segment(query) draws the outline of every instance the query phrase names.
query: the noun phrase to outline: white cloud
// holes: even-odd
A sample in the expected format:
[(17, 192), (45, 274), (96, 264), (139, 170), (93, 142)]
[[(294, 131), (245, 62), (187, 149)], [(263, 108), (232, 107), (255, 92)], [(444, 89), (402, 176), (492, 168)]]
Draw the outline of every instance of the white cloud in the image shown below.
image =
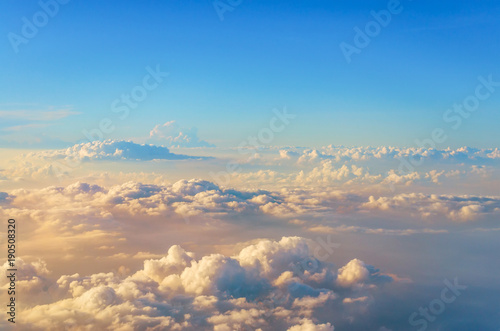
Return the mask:
[(498, 148), (492, 149), (480, 149), (469, 147), (463, 147), (455, 149), (447, 149), (441, 150), (412, 147), (408, 148), (388, 147), (347, 147), (331, 145), (320, 149), (307, 149), (302, 151), (302, 155), (298, 158), (298, 162), (308, 162), (329, 159), (336, 162), (351, 161), (364, 161), (376, 159), (383, 160), (399, 160), (402, 158), (409, 160), (416, 160), (417, 162), (421, 159), (426, 159), (431, 161), (462, 162), (480, 161), (487, 162), (488, 160), (500, 158), (500, 151)]
[(339, 269), (337, 279), (337, 283), (342, 286), (347, 287), (361, 283), (363, 283), (369, 279), (370, 273), (364, 262), (357, 259), (351, 261), (345, 266)]
[(390, 197), (382, 197), (376, 198), (370, 195), (369, 201), (363, 204), (361, 208), (371, 210), (379, 210), (388, 212), (393, 211), (405, 212), (412, 215), (417, 215), (424, 218), (435, 217), (445, 217), (453, 220), (464, 221), (476, 220), (482, 216), (489, 214), (498, 214), (500, 211), (500, 197), (476, 196), (470, 196), (434, 195), (436, 194), (427, 195), (420, 193), (412, 193), (410, 194), (400, 194)]
[(78, 182), (64, 187), (49, 187), (29, 190), (25, 189), (13, 190), (0, 195), (0, 213), (16, 215), (20, 214), (37, 219), (56, 220), (74, 215), (75, 225), (84, 217), (155, 217), (160, 216), (175, 221), (174, 216), (180, 217), (201, 215), (231, 221), (227, 216), (258, 215), (269, 215), (279, 220), (287, 221), (301, 217), (307, 217), (309, 221), (304, 227), (310, 231), (347, 232), (361, 232), (369, 234), (383, 234), (406, 235), (421, 233), (442, 233), (435, 229), (402, 229), (358, 228), (351, 226), (321, 229), (312, 221), (317, 217), (339, 214), (356, 214), (376, 211), (387, 216), (405, 215), (419, 219), (439, 220), (444, 219), (467, 221), (475, 220), (484, 216), (494, 216), (500, 214), (500, 197), (490, 196), (474, 196), (430, 195), (419, 193), (396, 194), (392, 196), (359, 195), (339, 190), (285, 189), (278, 191), (250, 190), (238, 190), (220, 187), (208, 181), (196, 179), (178, 181), (172, 184), (144, 184), (132, 181), (108, 187)]
[(62, 119), (69, 116), (81, 114), (78, 112), (72, 111), (69, 109), (60, 109), (58, 110), (6, 110), (0, 111), (0, 118), (7, 120), (17, 120), (40, 121), (50, 121)]
[(363, 227), (355, 226), (351, 226), (343, 225), (335, 227), (318, 225), (309, 228), (308, 230), (312, 232), (321, 233), (339, 234), (346, 233), (356, 233), (373, 234), (390, 235), (405, 236), (419, 234), (442, 234), (449, 232), (446, 230), (439, 230), (427, 228), (419, 229), (394, 229), (372, 228)]
[(150, 132), (147, 142), (161, 145), (169, 147), (214, 147), (214, 145), (207, 142), (203, 140), (200, 140), (197, 134), (197, 129), (193, 128), (190, 129), (182, 128), (174, 121), (170, 121), (160, 125), (156, 125)]
[[(19, 280), (23, 290), (29, 285), (38, 289), (30, 300), (20, 307), (23, 326), (27, 328), (60, 329), (83, 328), (124, 330), (128, 329), (175, 330), (193, 330), (198, 329), (231, 330), (239, 329), (258, 330), (278, 329), (289, 330), (334, 330), (332, 322), (336, 316), (342, 315), (342, 306), (347, 304), (352, 295), (368, 295), (382, 284), (373, 276), (374, 272), (360, 260), (353, 260), (339, 270), (340, 288), (335, 280), (337, 271), (333, 264), (318, 262), (316, 270), (305, 270), (294, 267), (305, 259), (311, 259), (307, 241), (297, 237), (285, 237), (278, 241), (263, 240), (244, 248), (238, 255), (231, 257), (219, 254), (206, 255), (200, 259), (178, 246), (172, 246), (163, 258), (144, 261), (142, 269), (129, 276), (125, 277), (117, 273), (100, 273), (82, 277), (78, 274), (61, 276), (57, 281), (44, 280), (45, 286), (40, 285), (39, 279), (46, 278), (48, 272), (43, 264), (20, 264), (27, 280)], [(275, 286), (277, 278), (286, 273), (291, 273), (290, 281)], [(337, 311), (333, 310), (325, 314), (320, 312), (325, 306), (337, 304)], [(318, 276), (329, 272), (334, 276), (318, 283)], [(345, 287), (357, 286), (354, 293)], [(343, 291), (340, 298), (337, 289)]]
[(323, 324), (314, 324), (312, 320), (306, 319), (304, 319), (300, 321), (301, 324), (293, 326), (288, 329), (288, 331), (334, 331), (334, 327), (329, 323)]
[(57, 160), (61, 159), (86, 161), (95, 160), (108, 160), (112, 161), (127, 160), (143, 161), (158, 160), (175, 160), (192, 159), (196, 158), (200, 159), (203, 157), (195, 157), (171, 153), (167, 147), (144, 144), (139, 144), (129, 141), (123, 141), (107, 140), (105, 141), (95, 141), (86, 143), (78, 144), (66, 149), (56, 150), (52, 151), (50, 150), (39, 152), (34, 152), (27, 155), (28, 158), (35, 158), (49, 160)]

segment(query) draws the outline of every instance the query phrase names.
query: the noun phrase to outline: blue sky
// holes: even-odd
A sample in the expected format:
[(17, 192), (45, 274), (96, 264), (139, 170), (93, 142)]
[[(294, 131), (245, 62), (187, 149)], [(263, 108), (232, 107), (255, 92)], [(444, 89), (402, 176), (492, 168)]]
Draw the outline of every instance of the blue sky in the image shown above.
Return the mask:
[[(48, 123), (48, 127), (28, 128), (19, 134), (52, 137), (42, 143), (50, 147), (59, 139), (70, 144), (82, 139), (81, 129), (93, 129), (104, 116), (116, 120), (117, 128), (108, 138), (123, 139), (145, 136), (155, 125), (174, 120), (184, 127), (198, 127), (200, 137), (219, 146), (234, 146), (266, 125), (272, 116), (272, 109), (286, 107), (300, 118), (272, 142), (277, 145), (319, 146), (326, 145), (385, 145), (414, 146), (416, 138), (427, 138), (434, 127), (447, 128), (450, 137), (443, 146), (460, 146), (493, 147), (500, 137), (497, 129), (500, 94), (496, 94), (481, 103), (480, 108), (456, 131), (451, 131), (441, 116), (447, 109), (474, 92), (478, 77), (491, 75), (500, 82), (498, 66), (500, 23), (497, 19), (500, 7), (496, 1), (401, 1), (402, 13), (392, 16), (392, 20), (348, 65), (339, 47), (340, 42), (353, 43), (354, 27), (364, 28), (373, 19), (369, 12), (387, 9), (387, 1), (244, 1), (232, 11), (225, 12), (221, 22), (211, 1), (161, 1), (125, 2), (72, 1), (59, 7), (59, 12), (26, 44), (20, 45), (18, 54), (14, 52), (7, 36), (10, 32), (21, 34), (22, 17), (32, 18), (40, 9), (38, 1), (9, 1), (0, 3), (0, 18), (2, 74), (0, 78), (0, 111), (66, 109), (79, 113)], [(110, 110), (112, 101), (139, 84), (146, 73), (145, 67), (158, 65), (169, 74), (168, 78), (143, 101), (127, 120), (121, 122)], [(5, 128), (33, 123), (29, 118), (12, 121), (1, 117), (0, 138), (5, 146)]]

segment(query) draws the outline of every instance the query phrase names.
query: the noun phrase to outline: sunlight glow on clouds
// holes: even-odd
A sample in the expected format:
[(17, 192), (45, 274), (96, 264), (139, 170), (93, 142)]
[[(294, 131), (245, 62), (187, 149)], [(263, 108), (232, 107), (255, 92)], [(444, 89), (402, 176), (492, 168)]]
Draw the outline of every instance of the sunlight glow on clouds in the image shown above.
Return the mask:
[(193, 157), (171, 153), (168, 148), (164, 147), (144, 144), (137, 144), (130, 141), (119, 141), (108, 140), (104, 141), (96, 141), (75, 145), (70, 148), (63, 150), (47, 151), (29, 154), (28, 157), (32, 156), (48, 160), (52, 159), (56, 160), (61, 159), (77, 159), (85, 161), (96, 160), (126, 160), (145, 161), (166, 159), (167, 160), (177, 160), (195, 158)]
[[(32, 263), (18, 262), (24, 278), (18, 282), (19, 288), (33, 296), (23, 307), (24, 326), (57, 329), (77, 327), (82, 324), (95, 329), (112, 328), (116, 330), (126, 328), (141, 329), (147, 327), (156, 330), (168, 328), (172, 330), (193, 329), (210, 326), (217, 330), (251, 329), (334, 330), (331, 322), (318, 324), (318, 320), (333, 319), (321, 311), (325, 305), (337, 309), (336, 316), (352, 313), (342, 308), (355, 300), (368, 307), (374, 300), (372, 293), (377, 288), (391, 282), (391, 277), (382, 275), (374, 268), (357, 259), (338, 269), (332, 264), (315, 260), (317, 265), (309, 270), (298, 267), (302, 261), (312, 259), (307, 241), (298, 237), (284, 237), (279, 241), (262, 240), (244, 248), (235, 256), (231, 257), (218, 254), (205, 255), (200, 258), (178, 246), (171, 246), (164, 258), (145, 260), (142, 269), (128, 276), (112, 273), (99, 273), (88, 276), (64, 275), (57, 280), (50, 279), (46, 264), (42, 262)], [(7, 280), (2, 279), (0, 287), (8, 286)], [(9, 267), (5, 264), (1, 267), (4, 271)], [(356, 298), (371, 298), (361, 300)]]
[[(382, 331), (469, 330), (499, 331), (500, 174), (500, 77), (499, 68), (500, 1), (248, 1), (236, 0), (182, 1), (109, 1), (0, 1), (1, 27), (7, 49), (1, 53), (0, 154), (0, 243), (16, 240), (14, 255), (4, 244), (0, 259), (0, 273), (7, 273), (15, 255), (16, 303), (0, 321), (0, 330), (47, 331), (170, 331)], [(443, 293), (443, 280), (459, 280), (465, 291), (451, 301)], [(13, 280), (0, 277), (0, 303), (7, 305)], [(347, 64), (342, 49), (350, 39), (357, 54)], [(6, 320), (16, 309), (15, 324)]]
[[(109, 140), (78, 144), (66, 149), (33, 151), (3, 164), (0, 181), (9, 186), (0, 192), (0, 216), (7, 219), (11, 215), (23, 220), (23, 253), (21, 289), (33, 296), (30, 304), (22, 310), (27, 327), (44, 317), (41, 328), (65, 329), (85, 324), (97, 328), (205, 329), (224, 330), (238, 329), (327, 330), (355, 325), (359, 329), (366, 328), (365, 314), (381, 314), (377, 304), (394, 297), (393, 286), (407, 292), (414, 279), (408, 272), (397, 277), (399, 267), (417, 268), (396, 263), (384, 274), (361, 259), (343, 252), (343, 266), (333, 266), (334, 251), (327, 249), (326, 261), (310, 254), (325, 241), (355, 238), (356, 248), (378, 240), (412, 242), (432, 237), (439, 241), (457, 234), (477, 236), (497, 228), (500, 214), (500, 198), (497, 194), (498, 155), (496, 149), (475, 149), (437, 150), (357, 147), (350, 148), (329, 146), (317, 149), (270, 147), (259, 150), (259, 157), (249, 158), (235, 150), (189, 149), (212, 157), (189, 156), (171, 153), (167, 147), (123, 141)], [(219, 184), (208, 174), (240, 160), (240, 170), (228, 173), (229, 182)], [(196, 160), (201, 178), (174, 179), (187, 160)], [(409, 173), (399, 172), (400, 158), (410, 156), (426, 161)], [(456, 193), (457, 184), (464, 188), (479, 187), (476, 194)], [(165, 256), (158, 246), (175, 241), (182, 245), (172, 245)], [(253, 229), (265, 229), (265, 236), (260, 234), (257, 240)], [(57, 164), (66, 164), (68, 168), (62, 176)], [(376, 328), (383, 330), (386, 318)], [(285, 232), (291, 235), (278, 240)]]

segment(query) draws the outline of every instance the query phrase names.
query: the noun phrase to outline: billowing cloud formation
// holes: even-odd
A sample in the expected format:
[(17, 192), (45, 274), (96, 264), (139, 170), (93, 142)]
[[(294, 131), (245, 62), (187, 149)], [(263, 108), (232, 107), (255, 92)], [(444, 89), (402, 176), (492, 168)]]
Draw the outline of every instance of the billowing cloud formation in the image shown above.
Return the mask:
[(339, 234), (348, 233), (371, 234), (391, 235), (402, 236), (407, 236), (417, 234), (439, 234), (448, 233), (448, 230), (438, 230), (426, 228), (420, 229), (393, 229), (375, 228), (371, 228), (356, 226), (349, 226), (343, 225), (334, 227), (328, 226), (318, 225), (320, 226), (314, 226), (307, 229), (311, 232), (322, 233)]
[(500, 165), (500, 149), (479, 149), (468, 147), (441, 150), (420, 148), (373, 147), (346, 147), (328, 146), (317, 149), (306, 149), (298, 147), (277, 148), (271, 147), (262, 147), (251, 157), (246, 156), (253, 150), (237, 150), (242, 155), (237, 162), (241, 166), (235, 171), (215, 171), (212, 179), (222, 184), (230, 181), (248, 186), (248, 182), (258, 187), (287, 186), (328, 186), (332, 185), (361, 188), (365, 190), (395, 189), (404, 190), (411, 186), (428, 186), (455, 185), (458, 180), (465, 185), (482, 181), (485, 187), (492, 187), (497, 181)]
[(185, 129), (187, 128), (182, 128), (174, 121), (170, 121), (161, 125), (157, 125), (151, 130), (150, 135), (147, 141), (148, 142), (165, 146), (170, 147), (214, 147), (214, 145), (207, 142), (198, 138), (197, 132), (197, 128)]
[[(77, 175), (80, 181), (86, 170), (81, 161), (104, 160), (116, 163), (129, 160), (182, 160), (192, 158), (211, 160), (196, 170), (200, 177), (213, 181), (222, 186), (267, 188), (273, 190), (283, 187), (330, 187), (334, 186), (348, 190), (379, 192), (384, 191), (416, 192), (421, 191), (434, 193), (426, 189), (430, 187), (448, 188), (455, 187), (458, 180), (464, 186), (476, 185), (480, 181), (484, 189), (476, 192), (495, 192), (500, 172), (499, 153), (497, 149), (484, 149), (462, 148), (454, 150), (406, 149), (389, 147), (363, 148), (326, 147), (315, 150), (306, 150), (302, 148), (263, 148), (258, 157), (249, 158), (243, 153), (227, 159), (227, 151), (212, 149), (209, 155), (222, 156), (218, 159), (207, 157), (193, 157), (171, 153), (167, 147), (137, 144), (132, 142), (108, 140), (104, 142), (96, 142), (76, 145), (66, 149), (45, 151), (27, 154), (22, 160), (13, 161), (0, 171), (1, 180), (12, 181), (45, 181), (57, 179), (64, 180), (65, 185), (70, 183), (70, 177)], [(169, 175), (161, 163), (156, 162), (148, 165), (149, 169), (161, 175)], [(101, 163), (97, 165), (112, 174), (115, 167)], [(120, 182), (137, 179), (125, 174)], [(200, 150), (196, 152), (206, 155), (206, 151)], [(183, 171), (181, 167), (176, 173)]]
[[(358, 234), (374, 236), (391, 236), (436, 235), (448, 233), (440, 225), (448, 220), (473, 220), (487, 216), (493, 220), (499, 213), (500, 199), (491, 197), (464, 197), (416, 195), (384, 197), (352, 194), (334, 189), (327, 191), (289, 189), (277, 191), (253, 190), (239, 190), (220, 187), (208, 181), (192, 179), (178, 181), (172, 184), (148, 184), (132, 181), (118, 185), (106, 186), (77, 182), (67, 186), (51, 186), (40, 189), (18, 189), (3, 193), (0, 205), (0, 218), (7, 219), (13, 217), (23, 221), (23, 249), (26, 254), (42, 258), (50, 263), (54, 261), (72, 261), (76, 258), (90, 265), (97, 255), (100, 263), (112, 263), (116, 268), (124, 264), (132, 264), (146, 257), (154, 257), (158, 255), (157, 244), (175, 228), (178, 242), (193, 241), (207, 235), (214, 236), (222, 234), (242, 240), (250, 240), (254, 238), (239, 236), (251, 227), (272, 226), (292, 234), (306, 233), (309, 237), (319, 234)], [(290, 275), (271, 275), (275, 267), (266, 264), (269, 259), (264, 257), (244, 262), (256, 266), (264, 275), (275, 277), (278, 282), (287, 282)], [(358, 222), (368, 216), (376, 218), (380, 216), (387, 219), (387, 223)], [(261, 251), (277, 252), (278, 247), (267, 244)], [(341, 224), (327, 219), (347, 217), (347, 223)], [(207, 288), (199, 283), (194, 290), (204, 294)], [(61, 265), (58, 272), (66, 273), (74, 268)], [(420, 218), (427, 218), (430, 222), (422, 223)], [(417, 220), (409, 224), (408, 216)], [(274, 263), (279, 263), (277, 254), (273, 259)], [(405, 215), (406, 220), (401, 221), (401, 215)], [(256, 252), (247, 255), (257, 257)], [(432, 228), (437, 223), (440, 229)], [(302, 249), (300, 245), (293, 250)]]
[(190, 156), (171, 153), (168, 148), (159, 146), (144, 144), (137, 144), (130, 141), (121, 141), (108, 140), (104, 141), (95, 141), (86, 143), (78, 144), (66, 149), (38, 152), (28, 154), (28, 157), (51, 160), (56, 160), (60, 159), (88, 161), (93, 160), (137, 160), (141, 161), (160, 160), (178, 160), (198, 158)]
[(405, 210), (411, 214), (418, 215), (425, 218), (433, 216), (442, 215), (454, 220), (468, 221), (476, 219), (482, 215), (487, 214), (498, 214), (500, 211), (500, 199), (496, 197), (461, 196), (441, 195), (428, 195), (411, 193), (413, 194), (401, 194), (391, 197), (382, 197), (376, 198), (370, 195), (369, 201), (362, 206), (363, 208), (383, 210), (383, 211), (394, 210)]
[(481, 149), (469, 147), (462, 147), (454, 150), (449, 148), (441, 150), (430, 148), (417, 147), (409, 148), (387, 147), (347, 147), (331, 145), (320, 149), (309, 149), (303, 150), (301, 154), (291, 151), (286, 150), (280, 151), (280, 158), (289, 159), (293, 156), (300, 162), (308, 162), (329, 159), (336, 162), (347, 161), (365, 161), (373, 159), (388, 160), (401, 160), (420, 165), (421, 160), (425, 160), (442, 161), (455, 163), (460, 162), (488, 162), (494, 160), (500, 159), (500, 151), (498, 148), (492, 149)]
[[(46, 266), (40, 263), (27, 264), (20, 260), (20, 267), (24, 275), (18, 284), (21, 291), (32, 289), (33, 298), (25, 303), (21, 312), (23, 327), (27, 330), (109, 329), (118, 330), (252, 330), (334, 330), (333, 323), (338, 319), (353, 319), (356, 312), (344, 308), (355, 302), (368, 308), (375, 299), (373, 291), (391, 281), (391, 277), (382, 275), (374, 268), (356, 259), (338, 270), (333, 264), (322, 262), (314, 258), (305, 239), (298, 237), (284, 237), (279, 241), (263, 240), (243, 248), (238, 255), (232, 257), (219, 254), (206, 255), (199, 259), (179, 246), (172, 246), (164, 257), (145, 261), (142, 269), (127, 277), (114, 273), (100, 273), (89, 276), (71, 275), (62, 276), (56, 281), (48, 280)], [(9, 285), (4, 277), (0, 282), (2, 289)], [(0, 268), (4, 271), (9, 267), (5, 264)]]
[(322, 191), (318, 192), (313, 189), (284, 189), (280, 191), (248, 190), (249, 191), (222, 188), (208, 181), (193, 179), (179, 181), (171, 185), (158, 185), (129, 182), (108, 188), (84, 183), (77, 183), (64, 187), (49, 187), (38, 190), (14, 190), (9, 193), (8, 203), (4, 208), (12, 214), (24, 214), (31, 209), (33, 215), (50, 214), (47, 208), (65, 208), (66, 213), (73, 210), (90, 212), (92, 210), (115, 216), (124, 214), (133, 215), (166, 216), (174, 214), (185, 216), (201, 215), (222, 217), (233, 215), (252, 215), (265, 214), (280, 218), (296, 217), (303, 215), (313, 216), (342, 213), (361, 213), (374, 210), (382, 212), (410, 215), (417, 218), (444, 218), (467, 221), (476, 219), (482, 216), (500, 214), (500, 197), (476, 196), (430, 195), (416, 193), (377, 197), (372, 195), (364, 196), (336, 190)]
[[(384, 330), (379, 313), (387, 311), (379, 296), (389, 296), (410, 277), (418, 281), (411, 272), (388, 266), (406, 277), (391, 276), (394, 284), (382, 285), (391, 279), (355, 256), (347, 249), (338, 251), (343, 266), (335, 267), (310, 255), (319, 247), (325, 252), (318, 239), (321, 234), (348, 240), (358, 245), (363, 259), (369, 261), (375, 256), (361, 251), (371, 249), (375, 236), (385, 236), (388, 242), (411, 242), (430, 235), (450, 239), (455, 233), (474, 229), (485, 232), (495, 225), (500, 215), (500, 198), (494, 189), (497, 179), (496, 150), (449, 152), (469, 155), (464, 163), (442, 158), (426, 167), (404, 174), (398, 172), (399, 161), (388, 148), (365, 158), (349, 150), (350, 161), (326, 156), (335, 153), (325, 148), (315, 152), (278, 149), (262, 153), (222, 185), (212, 182), (210, 171), (227, 169), (221, 159), (203, 163), (204, 179), (177, 180), (183, 177), (165, 170), (159, 173), (118, 173), (137, 163), (131, 162), (119, 169), (121, 160), (151, 160), (143, 155), (172, 154), (164, 147), (110, 141), (77, 145), (69, 149), (36, 153), (24, 159), (26, 167), (5, 163), (15, 171), (2, 173), (2, 180), (9, 184), (8, 178), (25, 178), (26, 171), (38, 179), (49, 176), (58, 160), (110, 160), (84, 165), (79, 173), (72, 173), (62, 182), (39, 183), (22, 188), (2, 187), (0, 194), (0, 218), (14, 217), (22, 222), (22, 247), (27, 263), (19, 260), (20, 292), (30, 296), (29, 305), (20, 310), (26, 329), (79, 329), (82, 324), (91, 329), (214, 330), (330, 330), (337, 329)], [(317, 239), (310, 242), (290, 236), (277, 241), (256, 238), (301, 235)], [(93, 172), (103, 176), (116, 165), (117, 170), (109, 181), (100, 180)], [(171, 162), (148, 162), (147, 166), (154, 171)], [(161, 248), (165, 242), (183, 244), (173, 247), (163, 256)], [(474, 190), (455, 183), (465, 178)], [(265, 170), (262, 165), (271, 160), (278, 165)], [(389, 184), (396, 184), (398, 191), (389, 189)], [(205, 254), (203, 248), (220, 254)], [(403, 315), (402, 330), (408, 323)], [(41, 161), (36, 165), (31, 162), (33, 158)], [(414, 236), (407, 240), (396, 236)], [(470, 223), (458, 225), (450, 221)], [(333, 261), (333, 256), (321, 260)], [(493, 189), (483, 190), (489, 184)]]

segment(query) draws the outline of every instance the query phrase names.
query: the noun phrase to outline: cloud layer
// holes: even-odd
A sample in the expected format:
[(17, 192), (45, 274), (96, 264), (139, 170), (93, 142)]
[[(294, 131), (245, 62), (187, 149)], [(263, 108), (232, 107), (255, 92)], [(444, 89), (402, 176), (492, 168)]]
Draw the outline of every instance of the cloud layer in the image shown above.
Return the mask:
[[(439, 242), (439, 246), (429, 247), (428, 251), (449, 247), (449, 256), (456, 257), (471, 246), (469, 237), (478, 240), (498, 229), (500, 201), (495, 185), (498, 181), (497, 150), (458, 149), (437, 151), (420, 149), (327, 147), (315, 150), (295, 148), (264, 148), (250, 158), (240, 155), (191, 163), (202, 179), (183, 179), (178, 173), (188, 167), (187, 156), (174, 154), (166, 147), (109, 140), (75, 145), (67, 149), (36, 152), (22, 157), (22, 163), (4, 163), (0, 178), (3, 185), (0, 194), (0, 218), (22, 219), (22, 248), (26, 255), (19, 262), (21, 292), (30, 298), (20, 312), (26, 329), (80, 330), (84, 324), (92, 329), (211, 330), (302, 330), (365, 329), (387, 330), (389, 297), (395, 286), (407, 286), (430, 266), (423, 252), (411, 255), (416, 265), (408, 263), (405, 254), (425, 242)], [(335, 258), (343, 263), (334, 267), (331, 251), (322, 259), (315, 253), (325, 235), (343, 244)], [(478, 274), (493, 275), (496, 267), (479, 265), (482, 259), (472, 253), (459, 255)], [(426, 161), (410, 172), (398, 172), (402, 154)], [(406, 312), (419, 308), (405, 297), (398, 318), (403, 330), (407, 325)], [(54, 181), (57, 164), (76, 165), (61, 181)], [(443, 262), (439, 270), (447, 278), (453, 262)], [(374, 261), (386, 271), (402, 275), (383, 274), (365, 261)], [(237, 171), (228, 170), (228, 163), (239, 159)], [(31, 177), (37, 185), (23, 185)], [(389, 246), (375, 246), (382, 241)], [(227, 179), (220, 184), (215, 178)]]
[[(82, 326), (93, 329), (134, 330), (276, 330), (334, 330), (334, 320), (354, 318), (353, 312), (349, 309), (353, 304), (367, 308), (373, 303), (375, 290), (392, 281), (391, 277), (383, 275), (375, 268), (355, 259), (339, 269), (330, 263), (322, 262), (315, 258), (310, 250), (307, 240), (299, 237), (283, 237), (280, 241), (263, 240), (245, 247), (234, 256), (212, 254), (198, 258), (178, 245), (170, 247), (167, 254), (159, 259), (145, 260), (142, 269), (128, 276), (117, 273), (99, 273), (84, 277), (78, 274), (61, 276), (57, 281), (50, 280), (46, 265), (40, 262), (30, 264), (20, 260), (19, 269), (23, 276), (18, 283), (19, 289), (33, 296), (21, 313), (24, 330), (61, 330), (76, 329)], [(2, 291), (8, 284), (6, 279), (1, 279)], [(0, 268), (4, 271), (9, 267), (5, 264)]]
[(50, 160), (56, 160), (63, 159), (89, 161), (92, 160), (105, 160), (112, 161), (127, 160), (140, 161), (163, 160), (179, 160), (201, 158), (171, 153), (168, 148), (159, 146), (144, 144), (137, 144), (130, 141), (123, 141), (107, 140), (105, 141), (95, 141), (86, 143), (78, 144), (66, 149), (50, 151), (37, 152), (29, 154), (28, 157), (32, 157)]

